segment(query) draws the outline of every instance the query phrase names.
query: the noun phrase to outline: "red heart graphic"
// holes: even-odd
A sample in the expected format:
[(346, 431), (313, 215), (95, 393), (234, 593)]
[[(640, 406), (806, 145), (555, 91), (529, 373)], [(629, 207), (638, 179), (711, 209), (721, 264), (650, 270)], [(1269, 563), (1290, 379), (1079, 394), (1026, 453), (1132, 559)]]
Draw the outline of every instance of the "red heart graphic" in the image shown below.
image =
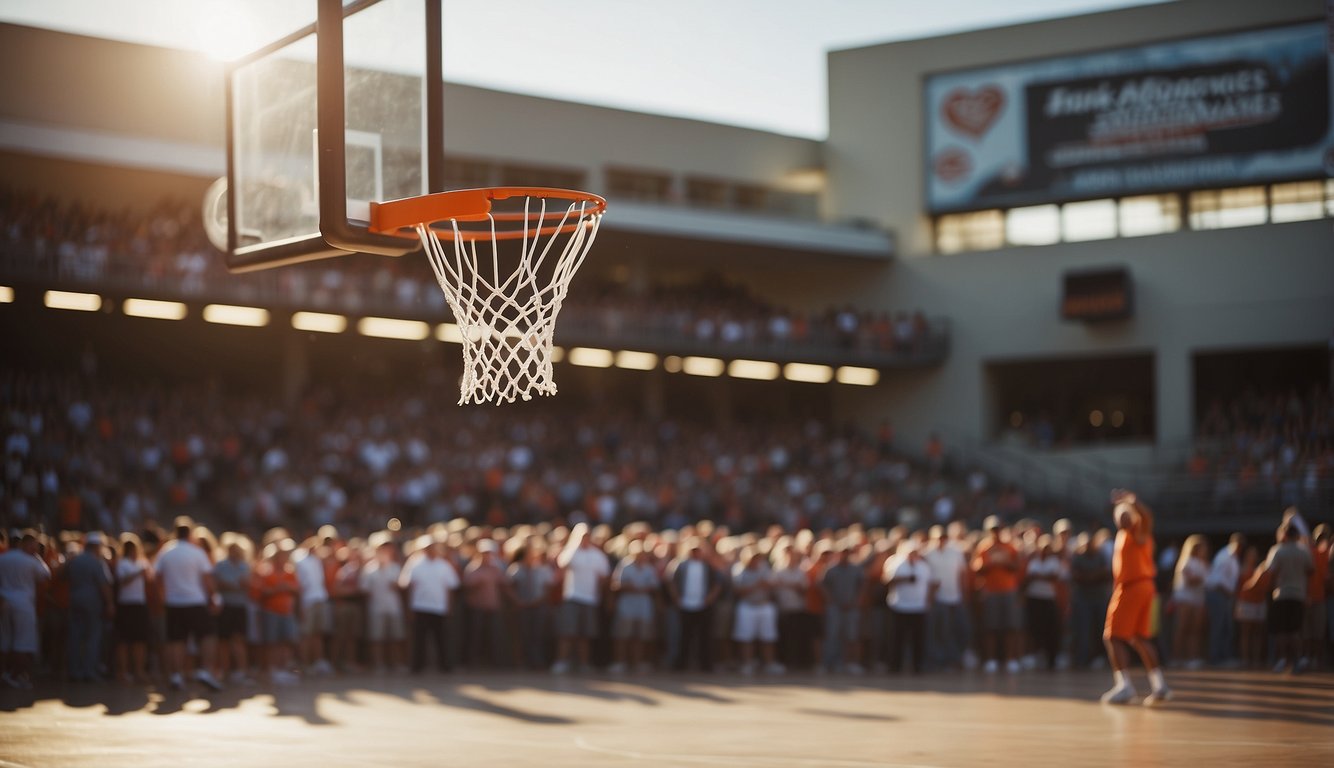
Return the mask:
[(995, 122), (1005, 106), (1005, 95), (1001, 88), (995, 85), (985, 85), (973, 91), (963, 87), (955, 89), (947, 94), (942, 105), (943, 116), (957, 131), (975, 139), (981, 138)]
[(952, 147), (937, 153), (933, 161), (933, 171), (936, 177), (946, 184), (953, 183), (967, 176), (972, 171), (972, 163), (968, 154), (960, 149)]

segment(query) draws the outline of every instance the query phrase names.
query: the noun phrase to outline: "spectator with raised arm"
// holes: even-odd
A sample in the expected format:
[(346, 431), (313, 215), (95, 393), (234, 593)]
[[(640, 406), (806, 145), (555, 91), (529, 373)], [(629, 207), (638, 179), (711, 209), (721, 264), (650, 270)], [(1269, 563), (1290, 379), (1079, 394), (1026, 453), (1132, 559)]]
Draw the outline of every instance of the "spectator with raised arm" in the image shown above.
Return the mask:
[(571, 530), (569, 540), (556, 561), (563, 574), (562, 601), (558, 617), (559, 635), (557, 659), (552, 669), (554, 673), (560, 674), (570, 671), (572, 664), (577, 663), (582, 671), (589, 669), (591, 645), (599, 630), (599, 610), (604, 590), (611, 573), (610, 564), (605, 553), (593, 543), (587, 523), (579, 523)]
[(1277, 661), (1273, 671), (1304, 671), (1298, 666), (1302, 655), (1301, 640), (1309, 579), (1315, 567), (1310, 552), (1299, 544), (1302, 538), (1298, 523), (1287, 517), (1277, 531), (1277, 543), (1271, 548), (1265, 561), (1257, 569), (1247, 584), (1248, 588), (1255, 587), (1261, 579), (1268, 578), (1272, 583), (1272, 601), (1268, 619), (1273, 654)]

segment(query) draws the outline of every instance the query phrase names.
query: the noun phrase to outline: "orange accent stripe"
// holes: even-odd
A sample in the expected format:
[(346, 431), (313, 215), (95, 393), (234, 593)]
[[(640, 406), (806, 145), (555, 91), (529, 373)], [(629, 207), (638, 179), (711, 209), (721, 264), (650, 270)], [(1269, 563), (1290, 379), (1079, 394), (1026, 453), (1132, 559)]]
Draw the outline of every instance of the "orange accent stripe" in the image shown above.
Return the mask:
[[(391, 201), (370, 203), (370, 232), (415, 239), (415, 227), (419, 224), (453, 220), (461, 222), (486, 221), (493, 201), (523, 196), (552, 198), (591, 203), (592, 211), (584, 210), (584, 217), (605, 212), (606, 200), (598, 195), (574, 190), (534, 187), (493, 187), (442, 192)], [(561, 227), (553, 225), (526, 232), (530, 236), (572, 232), (581, 224), (577, 221)], [(460, 237), (466, 241), (492, 239), (493, 233), (488, 228), (484, 230), (460, 230)], [(518, 239), (526, 235), (521, 227), (517, 230), (497, 230), (493, 235), (498, 240)], [(491, 216), (497, 222), (523, 221), (527, 217), (522, 213), (502, 213)], [(443, 239), (453, 239), (453, 231), (438, 231), (437, 236)]]

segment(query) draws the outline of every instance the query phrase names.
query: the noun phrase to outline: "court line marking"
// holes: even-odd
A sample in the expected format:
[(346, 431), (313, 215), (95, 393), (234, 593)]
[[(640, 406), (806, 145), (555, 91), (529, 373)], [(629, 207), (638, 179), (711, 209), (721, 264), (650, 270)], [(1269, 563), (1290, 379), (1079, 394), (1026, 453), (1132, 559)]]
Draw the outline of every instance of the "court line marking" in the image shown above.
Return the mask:
[(581, 735), (572, 739), (575, 746), (586, 751), (637, 760), (700, 763), (715, 765), (721, 764), (782, 765), (844, 766), (851, 768), (877, 767), (882, 768), (938, 768), (938, 766), (915, 763), (899, 763), (852, 760), (752, 755), (720, 755), (644, 752), (617, 749), (595, 745)]

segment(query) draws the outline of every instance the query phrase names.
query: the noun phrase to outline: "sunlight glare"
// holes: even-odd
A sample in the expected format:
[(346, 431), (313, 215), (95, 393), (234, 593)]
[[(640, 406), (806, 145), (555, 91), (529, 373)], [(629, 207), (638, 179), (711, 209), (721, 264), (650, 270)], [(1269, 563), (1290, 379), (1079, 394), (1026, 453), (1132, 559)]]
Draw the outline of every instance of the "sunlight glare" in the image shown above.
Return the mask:
[(263, 45), (266, 41), (260, 39), (251, 14), (244, 4), (211, 2), (200, 9), (195, 18), (193, 33), (194, 42), (193, 47), (217, 61), (227, 62), (240, 58)]

